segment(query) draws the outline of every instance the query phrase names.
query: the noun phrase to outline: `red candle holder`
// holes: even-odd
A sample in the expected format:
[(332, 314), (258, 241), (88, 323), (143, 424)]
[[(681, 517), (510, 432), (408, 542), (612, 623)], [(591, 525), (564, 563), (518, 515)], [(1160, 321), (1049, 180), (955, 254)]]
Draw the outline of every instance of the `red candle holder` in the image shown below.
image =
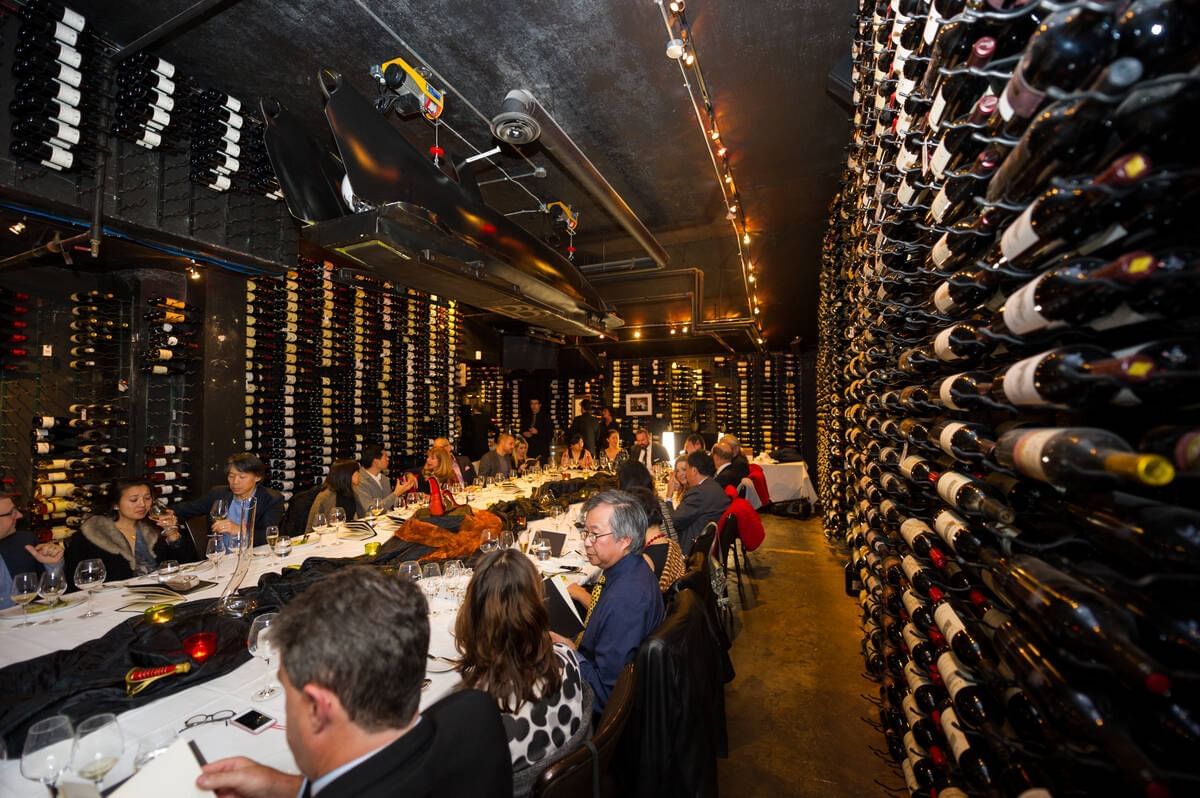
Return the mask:
[(215, 632), (197, 632), (184, 639), (183, 648), (190, 658), (198, 664), (202, 664), (216, 651), (217, 643), (217, 636)]

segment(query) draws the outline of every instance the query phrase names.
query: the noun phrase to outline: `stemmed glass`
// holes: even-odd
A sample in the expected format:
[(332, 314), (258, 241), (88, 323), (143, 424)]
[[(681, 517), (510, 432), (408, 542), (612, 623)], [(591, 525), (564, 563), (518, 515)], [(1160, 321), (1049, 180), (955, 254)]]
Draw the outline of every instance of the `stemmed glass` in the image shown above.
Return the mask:
[(280, 537), (280, 531), (278, 526), (268, 526), (265, 530), (265, 538), (268, 549), (268, 551), (273, 552)]
[(220, 562), (224, 553), (224, 546), (220, 534), (214, 534), (209, 537), (206, 548), (206, 559), (213, 563), (214, 571), (214, 575), (219, 574)]
[(397, 575), (415, 582), (420, 580), (422, 575), (421, 566), (417, 560), (403, 561), (397, 568)]
[[(321, 512), (317, 512), (314, 517), (312, 531), (318, 535), (318, 540), (322, 540), (324, 536), (328, 522), (325, 514)], [(324, 544), (319, 542), (315, 548), (319, 548)]]
[(80, 724), (76, 732), (74, 749), (72, 757), (72, 768), (76, 774), (94, 783), (98, 789), (105, 777), (119, 761), (124, 751), (124, 739), (115, 714), (103, 713), (89, 718)]
[(154, 501), (148, 512), (148, 517), (158, 525), (163, 527), (164, 532), (172, 528), (179, 529), (175, 526), (163, 526), (161, 519), (164, 515), (168, 515), (169, 511), (161, 501)]
[[(254, 618), (249, 631), (247, 641), (248, 649), (251, 654), (266, 661), (269, 669), (274, 650), (270, 640), (269, 628), (276, 618), (278, 613), (265, 613)], [(267, 684), (251, 696), (254, 701), (264, 701), (279, 693), (279, 688), (272, 682), (270, 670), (267, 671)]]
[(14, 602), (22, 606), (23, 623), (15, 625), (19, 628), (34, 625), (34, 623), (28, 620), (28, 606), (38, 595), (38, 575), (29, 571), (14, 576), (10, 596)]
[(279, 535), (272, 547), (273, 553), (281, 559), (285, 559), (290, 554), (292, 547), (292, 540), (289, 536), (283, 535)]
[[(67, 584), (65, 575), (59, 568), (52, 571), (45, 571), (41, 576), (38, 583), (38, 594), (50, 602), (50, 606), (54, 607), (58, 602), (59, 598), (66, 590)], [(45, 625), (59, 622), (62, 618), (54, 618), (42, 622), (38, 625)]]
[(485, 553), (490, 553), (497, 550), (500, 544), (497, 533), (488, 529), (484, 529), (481, 533), (479, 550)]
[(38, 781), (50, 789), (52, 794), (57, 794), (53, 786), (71, 759), (74, 734), (69, 718), (62, 715), (56, 715), (37, 722), (30, 726), (26, 736), (20, 766), (22, 776), (31, 780)]
[(87, 612), (79, 617), (84, 618), (94, 617), (99, 614), (94, 611), (92, 603), (93, 593), (102, 586), (107, 576), (106, 567), (101, 559), (88, 559), (80, 562), (74, 572), (74, 579), (76, 587), (87, 593)]
[(341, 507), (335, 507), (330, 511), (329, 518), (330, 522), (336, 529), (340, 529), (347, 519), (345, 510)]
[(372, 501), (367, 513), (373, 518), (377, 518), (384, 514), (383, 500), (377, 497)]
[(210, 509), (209, 517), (211, 522), (215, 523), (218, 521), (227, 519), (228, 515), (228, 503), (222, 499), (216, 499), (213, 503)]

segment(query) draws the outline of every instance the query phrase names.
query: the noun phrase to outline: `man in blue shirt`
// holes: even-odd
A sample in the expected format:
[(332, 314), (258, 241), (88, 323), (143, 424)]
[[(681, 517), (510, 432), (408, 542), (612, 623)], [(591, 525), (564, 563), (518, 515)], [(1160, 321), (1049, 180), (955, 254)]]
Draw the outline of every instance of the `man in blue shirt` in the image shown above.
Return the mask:
[(0, 494), (0, 609), (14, 606), (11, 598), (13, 578), (17, 573), (32, 572), (40, 574), (43, 567), (48, 571), (63, 570), (63, 547), (56, 543), (46, 543), (35, 546), (36, 538), (29, 532), (16, 530), (16, 524), (23, 517), (14, 502), (14, 496), (10, 494)]
[[(595, 712), (602, 712), (623, 667), (633, 659), (642, 642), (664, 620), (664, 608), (657, 578), (642, 557), (647, 523), (645, 511), (636, 497), (621, 491), (605, 491), (590, 498), (583, 506), (584, 525), (582, 535), (589, 561), (603, 569), (603, 573), (591, 592), (585, 628), (578, 646), (581, 673), (595, 693)], [(575, 642), (553, 633), (554, 640), (575, 648)]]

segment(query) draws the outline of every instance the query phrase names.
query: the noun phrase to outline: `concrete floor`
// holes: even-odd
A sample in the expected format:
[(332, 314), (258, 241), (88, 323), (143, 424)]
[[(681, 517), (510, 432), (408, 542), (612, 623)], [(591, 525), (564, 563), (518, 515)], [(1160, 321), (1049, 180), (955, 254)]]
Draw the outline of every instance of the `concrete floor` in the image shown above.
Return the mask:
[(883, 735), (862, 722), (863, 717), (877, 719), (876, 709), (862, 695), (878, 696), (877, 684), (864, 679), (858, 605), (843, 592), (842, 560), (827, 546), (819, 520), (796, 521), (765, 514), (766, 540), (751, 556), (755, 567), (752, 592), (746, 581), (746, 608), (738, 614), (741, 626), (731, 650), (737, 676), (725, 689), (731, 755), (718, 763), (721, 793), (742, 798), (758, 796), (819, 796), (823, 798), (888, 794), (875, 780), (895, 789), (903, 788), (903, 780), (873, 753), (883, 747)]

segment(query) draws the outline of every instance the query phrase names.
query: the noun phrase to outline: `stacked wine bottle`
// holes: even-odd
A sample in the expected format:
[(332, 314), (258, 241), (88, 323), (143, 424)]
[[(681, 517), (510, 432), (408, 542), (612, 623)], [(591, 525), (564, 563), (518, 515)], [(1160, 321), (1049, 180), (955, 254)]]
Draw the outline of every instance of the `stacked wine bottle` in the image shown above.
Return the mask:
[(31, 295), (0, 286), (0, 379), (8, 375), (22, 372), (29, 361), (30, 356), (29, 343), (29, 318)]
[(1196, 792), (1200, 768), (1187, 754), (1200, 749), (1200, 638), (1193, 599), (1199, 571), (1198, 444), (1200, 247), (1190, 223), (1198, 204), (1200, 169), (1188, 122), (1200, 97), (1200, 9), (1194, 0), (1058, 4), (1001, 0), (885, 0), (861, 4), (854, 50), (854, 130), (845, 177), (834, 201), (823, 253), (818, 364), (818, 477), (827, 536), (849, 549), (845, 586), (862, 604), (866, 671), (880, 683), (878, 720), (911, 795), (1023, 795), (1037, 789), (1059, 794), (1185, 795)]
[(201, 347), (197, 338), (202, 319), (198, 308), (176, 297), (164, 296), (149, 297), (144, 317), (147, 324), (147, 345), (141, 353), (141, 369), (152, 376), (184, 375), (194, 372), (198, 366)]
[(126, 465), (127, 449), (121, 444), (128, 433), (127, 409), (122, 402), (103, 402), (90, 404), (71, 404), (68, 416), (39, 415), (33, 419), (32, 430), (35, 493), (30, 506), (33, 527), (40, 539), (63, 539), (81, 524), (83, 517), (94, 511), (102, 511), (106, 486)]
[(179, 148), (185, 135), (191, 111), (191, 91), (189, 83), (178, 75), (174, 65), (146, 51), (141, 51), (119, 62), (115, 74), (116, 93), (110, 130), (114, 135), (150, 150)]
[(191, 180), (219, 192), (235, 190), (245, 193), (262, 195), (275, 200), (282, 199), (282, 193), (268, 158), (263, 137), (264, 127), (244, 106), (240, 99), (216, 89), (194, 86), (188, 99), (191, 119)]
[(10, 109), (12, 119), (10, 153), (15, 157), (62, 172), (73, 172), (88, 168), (96, 148), (97, 119), (105, 67), (103, 49), (84, 16), (52, 0), (32, 0), (20, 6), (21, 24), (11, 72), (16, 83)]

